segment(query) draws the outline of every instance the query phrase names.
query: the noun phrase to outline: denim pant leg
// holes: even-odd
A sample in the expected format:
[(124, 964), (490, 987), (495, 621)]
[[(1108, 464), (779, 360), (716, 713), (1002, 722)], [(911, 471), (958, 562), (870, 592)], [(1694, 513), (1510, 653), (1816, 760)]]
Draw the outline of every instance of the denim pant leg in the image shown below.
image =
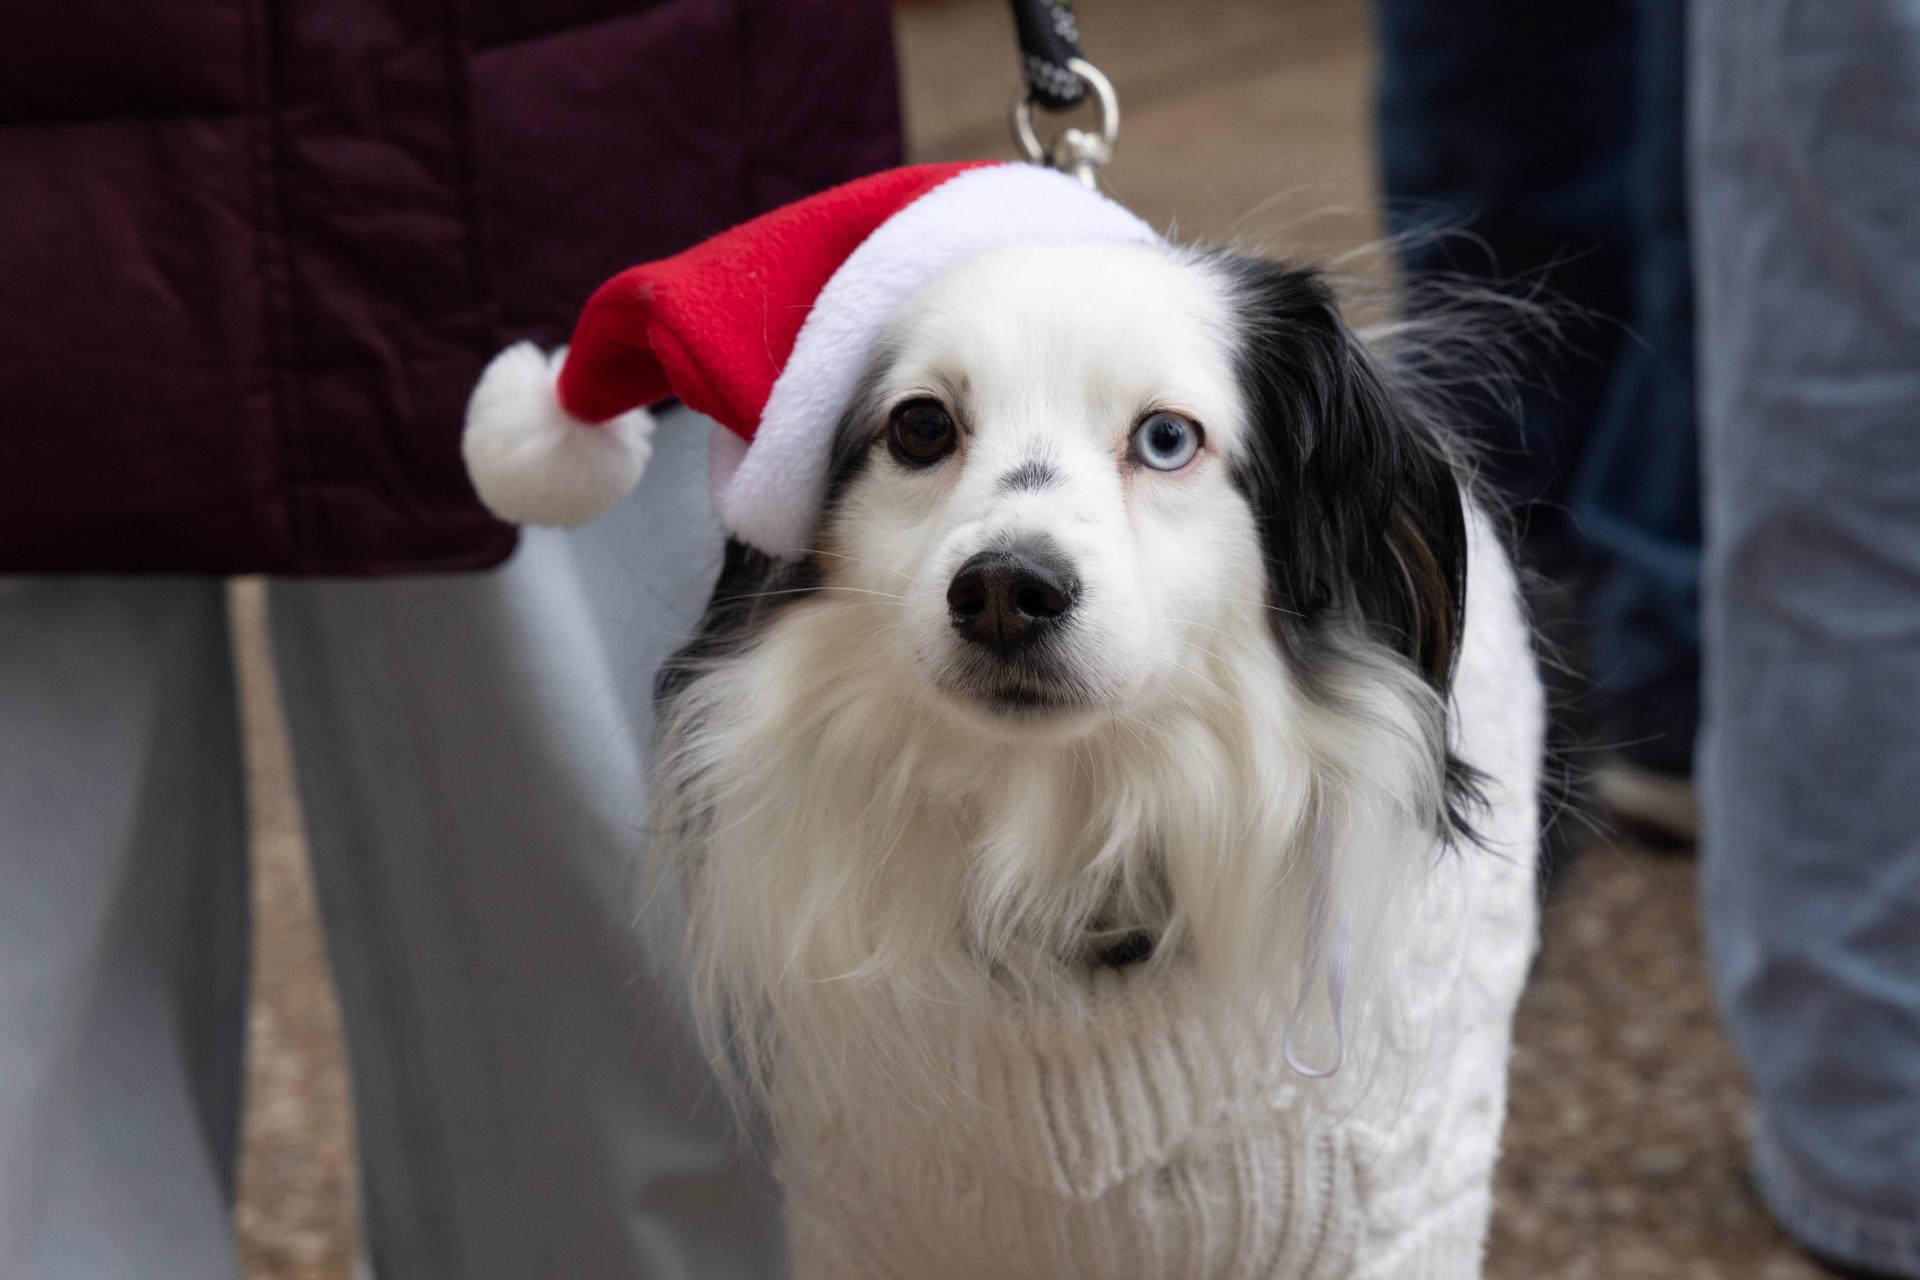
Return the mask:
[(1543, 283), (1550, 297), (1571, 305), (1557, 334), (1542, 327), (1516, 344), (1523, 379), (1514, 404), (1492, 395), (1462, 403), (1465, 425), (1481, 445), (1486, 475), (1520, 514), (1525, 559), (1550, 576), (1590, 576), (1585, 636), (1579, 639), (1595, 692), (1583, 700), (1607, 739), (1657, 747), (1648, 763), (1684, 771), (1690, 759), (1697, 698), (1699, 498), (1681, 112), (1684, 7), (1671, 0), (1613, 0), (1570, 7), (1495, 0), (1438, 5), (1417, 0), (1378, 0), (1381, 56), (1379, 110), (1384, 187), (1409, 276), (1449, 273), (1518, 288)]
[(1585, 610), (1589, 626), (1587, 659), (1606, 741), (1627, 756), (1672, 773), (1691, 771), (1699, 711), (1701, 515), (1692, 286), (1684, 149), (1685, 122), (1686, 6), (1678, 0), (1637, 0), (1634, 126), (1627, 172), (1627, 200), (1635, 236), (1630, 334), (1617, 362), (1568, 499), (1582, 538), (1594, 552)]
[(1573, 539), (1564, 513), (1568, 493), (1623, 344), (1619, 323), (1629, 310), (1632, 254), (1626, 175), (1631, 136), (1633, 20), (1628, 0), (1556, 7), (1529, 0), (1377, 0), (1379, 144), (1390, 228), (1400, 240), (1401, 263), (1411, 282), (1437, 274), (1473, 281), (1546, 286), (1592, 314), (1593, 323), (1573, 323), (1567, 337), (1579, 354), (1567, 357), (1543, 330), (1523, 337), (1514, 356), (1535, 374), (1516, 389), (1517, 405), (1496, 394), (1465, 399), (1462, 424), (1480, 446), (1484, 475), (1523, 516), (1531, 558), (1551, 569)]
[(1706, 735), (1703, 744), (1703, 907), (1719, 1005), (1753, 1082), (1758, 1114), (1753, 1168), (1763, 1197), (1787, 1228), (1814, 1251), (1859, 1267), (1920, 1278), (1920, 649), (1920, 4), (1905, 0), (1700, 0), (1692, 36), (1694, 179), (1708, 507)]

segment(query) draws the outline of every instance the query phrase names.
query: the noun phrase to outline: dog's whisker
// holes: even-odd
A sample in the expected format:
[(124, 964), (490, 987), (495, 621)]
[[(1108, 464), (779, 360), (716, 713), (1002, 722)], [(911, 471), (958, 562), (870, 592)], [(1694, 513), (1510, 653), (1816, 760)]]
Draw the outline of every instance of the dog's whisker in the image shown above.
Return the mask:
[(1190, 618), (1169, 614), (1169, 620), (1184, 625), (1196, 627), (1222, 635), (1234, 637), (1238, 634), (1217, 625)]
[(812, 586), (742, 593), (729, 593), (725, 598), (731, 600), (743, 600), (795, 595), (810, 595), (824, 593), (840, 593), (873, 596), (904, 604), (908, 598), (897, 594), (871, 589), (853, 587), (835, 584), (820, 584)]
[(823, 548), (812, 547), (804, 549), (803, 554), (807, 556), (821, 556), (834, 558), (865, 566), (877, 568), (901, 578), (911, 584), (913, 577), (908, 571), (883, 564), (877, 561)]
[(1221, 601), (1235, 603), (1279, 613), (1294, 618), (1304, 620), (1308, 615), (1296, 611), (1273, 605), (1265, 601), (1256, 600), (1239, 597), (1223, 595), (1215, 598)]
[(1169, 659), (1171, 665), (1200, 681), (1226, 701), (1231, 701), (1233, 697), (1228, 691), (1211, 679), (1183, 663)]

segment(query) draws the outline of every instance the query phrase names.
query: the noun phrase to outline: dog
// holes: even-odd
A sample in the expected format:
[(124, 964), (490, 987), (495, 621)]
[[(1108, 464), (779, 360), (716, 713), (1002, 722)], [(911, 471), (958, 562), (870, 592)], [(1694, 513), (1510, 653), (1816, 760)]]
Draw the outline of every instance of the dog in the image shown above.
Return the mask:
[(739, 1098), (769, 1114), (798, 1275), (804, 1278), (1468, 1277), (1480, 1274), (1514, 1005), (1535, 943), (1535, 802), (1544, 712), (1512, 566), (1444, 410), (1394, 355), (1351, 328), (1332, 287), (1312, 270), (1232, 253), (1140, 243), (998, 247), (944, 273), (891, 318), (834, 438), (825, 509), (804, 559), (785, 562), (732, 543), (699, 633), (660, 675), (650, 862), (686, 893), (694, 1009), (704, 1043)]

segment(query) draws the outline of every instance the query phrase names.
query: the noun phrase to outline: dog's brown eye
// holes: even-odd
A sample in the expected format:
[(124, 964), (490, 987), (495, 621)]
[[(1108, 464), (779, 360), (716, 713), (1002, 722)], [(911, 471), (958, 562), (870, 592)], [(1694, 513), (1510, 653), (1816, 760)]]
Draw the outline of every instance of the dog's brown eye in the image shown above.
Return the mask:
[(892, 413), (889, 429), (889, 443), (894, 456), (909, 466), (924, 467), (940, 460), (952, 452), (957, 445), (958, 433), (951, 415), (937, 400), (916, 399), (898, 406)]
[(1198, 424), (1180, 415), (1160, 410), (1149, 415), (1138, 424), (1132, 435), (1132, 449), (1137, 460), (1151, 468), (1164, 471), (1173, 471), (1185, 467), (1197, 453), (1201, 442), (1201, 430)]

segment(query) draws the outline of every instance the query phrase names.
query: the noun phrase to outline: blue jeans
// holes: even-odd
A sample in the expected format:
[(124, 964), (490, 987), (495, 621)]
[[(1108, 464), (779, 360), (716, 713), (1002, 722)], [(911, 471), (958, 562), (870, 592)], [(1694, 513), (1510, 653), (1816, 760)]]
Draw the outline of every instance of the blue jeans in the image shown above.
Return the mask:
[(1753, 1170), (1766, 1203), (1811, 1250), (1856, 1267), (1920, 1278), (1920, 2), (1897, 0), (1697, 0), (1692, 46), (1692, 122), (1708, 511), (1706, 721), (1701, 757), (1704, 916), (1720, 1007), (1753, 1082), (1758, 1114)]
[(1583, 580), (1584, 655), (1596, 732), (1657, 768), (1690, 769), (1698, 702), (1700, 519), (1691, 288), (1683, 155), (1684, 5), (1678, 0), (1597, 0), (1576, 5), (1546, 5), (1534, 0), (1379, 0), (1381, 149), (1390, 216), (1409, 276), (1443, 273), (1523, 288), (1538, 283), (1581, 310), (1558, 343), (1543, 337), (1516, 354), (1531, 372), (1513, 405), (1491, 396), (1467, 400), (1462, 409), (1481, 447), (1485, 473), (1521, 515), (1524, 558), (1547, 575)]

